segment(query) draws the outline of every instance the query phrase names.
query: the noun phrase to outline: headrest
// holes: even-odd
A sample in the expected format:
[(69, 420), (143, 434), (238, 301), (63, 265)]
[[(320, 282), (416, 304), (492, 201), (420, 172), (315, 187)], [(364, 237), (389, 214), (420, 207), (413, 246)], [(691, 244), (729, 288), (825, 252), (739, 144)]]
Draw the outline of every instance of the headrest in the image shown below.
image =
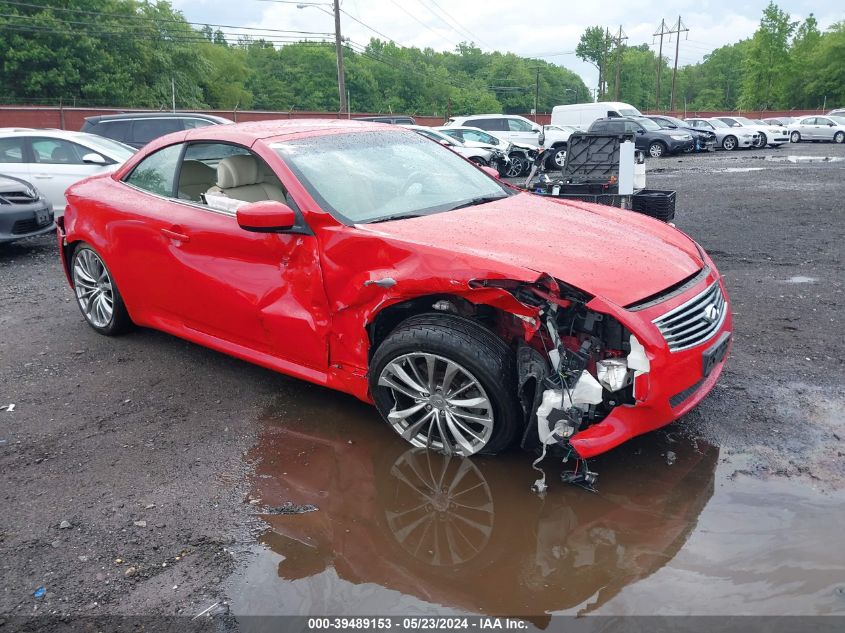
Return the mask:
[(217, 186), (224, 189), (256, 184), (260, 182), (258, 170), (258, 164), (254, 157), (247, 155), (235, 155), (223, 159), (218, 163), (217, 170)]
[(61, 146), (57, 146), (52, 150), (51, 155), (51, 161), (56, 162), (61, 162), (63, 163), (70, 162), (71, 158), (71, 154), (69, 150), (65, 147)]
[(214, 178), (215, 170), (202, 162), (197, 160), (184, 160), (180, 173), (180, 185), (187, 185), (211, 183)]

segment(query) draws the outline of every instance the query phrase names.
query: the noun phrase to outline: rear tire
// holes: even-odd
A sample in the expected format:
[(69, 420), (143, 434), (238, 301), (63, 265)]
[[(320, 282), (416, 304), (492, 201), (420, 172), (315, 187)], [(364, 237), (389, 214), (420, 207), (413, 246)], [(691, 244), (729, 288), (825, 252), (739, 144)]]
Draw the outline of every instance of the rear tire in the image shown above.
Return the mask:
[(504, 341), (482, 326), (466, 318), (444, 314), (424, 314), (407, 319), (388, 335), (375, 351), (371, 360), (369, 376), (371, 394), (382, 417), (411, 445), (468, 456), (476, 453), (494, 454), (510, 446), (525, 425), (517, 395), (513, 353)]
[(71, 257), (70, 272), (77, 303), (87, 323), (98, 333), (107, 336), (115, 336), (125, 333), (134, 327), (113, 277), (99, 254), (88, 243), (80, 242), (75, 247)]
[(790, 142), (795, 143), (799, 143), (801, 140), (801, 136), (799, 132), (796, 131), (791, 133), (790, 138)]

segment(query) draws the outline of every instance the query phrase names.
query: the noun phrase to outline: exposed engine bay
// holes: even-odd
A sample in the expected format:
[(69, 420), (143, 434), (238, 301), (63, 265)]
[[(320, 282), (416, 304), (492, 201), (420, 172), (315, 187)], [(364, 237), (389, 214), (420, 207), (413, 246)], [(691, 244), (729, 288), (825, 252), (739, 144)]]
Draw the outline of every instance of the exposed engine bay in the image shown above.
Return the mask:
[[(482, 282), (486, 286), (506, 287), (521, 303), (538, 309), (537, 319), (517, 318), (523, 322), (525, 336), (519, 342), (517, 352), (517, 368), (519, 392), (528, 423), (522, 441), (523, 449), (541, 448), (541, 454), (534, 464), (535, 470), (552, 445), (562, 449), (565, 461), (574, 456), (576, 466), (572, 473), (564, 473), (563, 480), (592, 490), (597, 477), (568, 442), (573, 435), (602, 420), (616, 407), (635, 404), (635, 378), (650, 370), (649, 360), (639, 340), (613, 317), (588, 309), (587, 304), (592, 297), (544, 275), (534, 284), (522, 284), (508, 288), (511, 282)], [(534, 490), (541, 493), (547, 489), (544, 475), (534, 483)]]

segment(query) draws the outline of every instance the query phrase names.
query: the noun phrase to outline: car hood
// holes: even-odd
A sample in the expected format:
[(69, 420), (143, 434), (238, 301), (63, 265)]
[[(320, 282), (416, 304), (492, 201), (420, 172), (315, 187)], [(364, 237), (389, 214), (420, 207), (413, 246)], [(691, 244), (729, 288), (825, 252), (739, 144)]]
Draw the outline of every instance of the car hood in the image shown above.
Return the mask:
[(541, 273), (547, 273), (568, 284), (621, 306), (625, 306), (657, 293), (697, 273), (704, 265), (697, 247), (688, 236), (664, 223), (634, 212), (585, 203), (564, 203), (532, 194), (522, 193), (487, 204), (415, 218), (358, 226), (362, 230), (405, 242), (434, 248), (473, 259), (475, 264), (486, 271), (508, 277), (521, 273), (524, 280), (533, 280)]

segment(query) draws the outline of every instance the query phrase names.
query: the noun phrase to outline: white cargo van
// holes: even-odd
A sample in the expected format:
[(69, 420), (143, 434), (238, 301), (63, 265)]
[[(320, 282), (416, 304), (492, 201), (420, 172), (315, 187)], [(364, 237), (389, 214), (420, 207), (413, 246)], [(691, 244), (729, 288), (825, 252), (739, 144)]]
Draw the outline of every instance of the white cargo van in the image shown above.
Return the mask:
[(596, 103), (584, 103), (555, 106), (552, 111), (551, 120), (552, 125), (566, 125), (575, 127), (582, 131), (586, 131), (593, 122), (600, 118), (618, 116), (642, 116), (639, 110), (629, 104), (618, 102), (598, 102)]

